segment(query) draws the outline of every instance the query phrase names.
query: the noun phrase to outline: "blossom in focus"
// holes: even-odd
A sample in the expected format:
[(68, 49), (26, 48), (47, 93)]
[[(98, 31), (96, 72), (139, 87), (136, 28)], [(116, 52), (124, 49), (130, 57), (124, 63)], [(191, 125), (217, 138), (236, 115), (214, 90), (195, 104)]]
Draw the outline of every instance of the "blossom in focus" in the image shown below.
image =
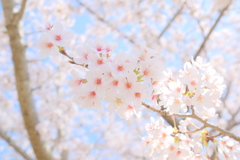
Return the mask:
[(83, 85), (83, 83), (86, 83), (85, 77), (85, 73), (83, 72), (81, 76), (76, 70), (72, 70), (71, 73), (71, 74), (74, 78), (70, 80), (69, 79), (68, 85), (73, 88), (74, 92), (76, 92), (81, 89), (81, 85)]
[(42, 33), (40, 40), (37, 42), (37, 46), (40, 51), (40, 58), (45, 58), (49, 55), (55, 56), (59, 53), (59, 49), (58, 48), (51, 40), (48, 34), (46, 33)]
[(50, 39), (54, 44), (58, 46), (65, 47), (69, 41), (73, 38), (73, 34), (72, 31), (65, 31), (62, 24), (60, 23), (56, 23), (54, 26), (54, 28), (50, 30), (48, 34), (49, 34)]

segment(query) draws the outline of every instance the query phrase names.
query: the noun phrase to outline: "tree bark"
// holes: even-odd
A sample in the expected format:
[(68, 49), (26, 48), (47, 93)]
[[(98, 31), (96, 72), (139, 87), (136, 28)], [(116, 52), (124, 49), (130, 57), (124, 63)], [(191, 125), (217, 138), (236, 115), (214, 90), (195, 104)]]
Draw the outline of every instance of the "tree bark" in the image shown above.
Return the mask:
[(25, 125), (25, 127), (28, 133), (29, 138), (35, 154), (38, 160), (52, 160), (51, 156), (46, 149), (37, 130), (36, 131), (36, 126), (39, 122), (35, 107), (34, 102), (31, 91), (28, 71), (26, 57), (25, 53), (26, 47), (23, 42), (23, 37), (19, 28), (20, 24), (24, 11), (26, 3), (26, 0), (22, 0), (22, 5), (20, 10), (18, 13), (14, 13), (13, 10), (14, 4), (13, 0), (2, 0), (2, 4), (4, 12), (5, 23), (9, 37), (11, 52), (12, 50), (12, 58), (14, 65), (14, 69), (18, 99), (20, 104), (21, 110)]

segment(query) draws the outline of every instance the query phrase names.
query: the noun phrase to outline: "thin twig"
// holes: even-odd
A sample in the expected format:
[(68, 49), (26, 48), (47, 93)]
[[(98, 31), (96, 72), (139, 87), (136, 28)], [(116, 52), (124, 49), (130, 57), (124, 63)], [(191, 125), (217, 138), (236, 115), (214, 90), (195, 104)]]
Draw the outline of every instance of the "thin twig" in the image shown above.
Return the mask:
[(118, 32), (123, 38), (127, 39), (130, 43), (135, 44), (136, 44), (134, 40), (126, 35), (122, 32), (116, 27), (112, 25), (103, 18), (101, 17), (94, 11), (89, 7), (79, 0), (77, 2), (81, 5), (89, 12), (93, 15), (100, 21), (108, 26), (112, 29)]
[(38, 33), (44, 32), (44, 30), (40, 30), (38, 31), (28, 32), (23, 35), (30, 35)]
[(162, 31), (158, 37), (158, 41), (159, 40), (171, 25), (173, 22), (178, 16), (178, 14), (179, 16), (182, 11), (184, 7), (185, 4), (185, 2), (182, 6), (175, 14), (170, 20), (163, 30)]
[(196, 60), (196, 59), (200, 54), (205, 45), (213, 31), (216, 27), (220, 20), (223, 16), (225, 12), (228, 8), (229, 5), (227, 6), (222, 10), (221, 10), (219, 15), (214, 24), (211, 28), (201, 44), (199, 48), (194, 56), (194, 60)]
[(68, 61), (69, 63), (81, 66), (88, 69), (88, 65), (86, 64), (87, 65), (82, 64), (79, 64), (74, 61), (74, 58), (67, 54), (68, 53), (64, 50), (62, 50), (58, 52), (62, 53), (61, 54), (69, 58), (71, 61)]
[[(191, 107), (192, 109), (192, 114), (172, 114), (175, 116), (180, 117), (187, 118), (187, 117), (195, 119), (203, 123), (205, 125), (203, 126), (209, 127), (219, 132), (223, 135), (228, 136), (233, 139), (239, 142), (240, 142), (240, 137), (237, 136), (232, 133), (221, 128), (212, 124), (211, 124), (197, 116), (194, 111), (193, 107)], [(158, 110), (154, 108), (149, 105), (148, 105), (143, 102), (142, 105), (145, 106), (145, 107), (150, 109), (155, 112), (165, 115), (171, 115), (168, 112), (164, 111)]]
[(23, 151), (20, 147), (16, 145), (10, 137), (0, 129), (0, 137), (4, 139), (11, 147), (13, 147), (16, 152), (17, 152), (27, 160), (32, 160), (32, 158)]
[(223, 135), (220, 133), (218, 134), (213, 136), (207, 137), (209, 139), (217, 137)]
[(190, 131), (186, 133), (189, 134), (189, 135), (195, 133), (204, 129), (205, 128), (207, 127), (204, 125), (203, 126), (193, 131)]

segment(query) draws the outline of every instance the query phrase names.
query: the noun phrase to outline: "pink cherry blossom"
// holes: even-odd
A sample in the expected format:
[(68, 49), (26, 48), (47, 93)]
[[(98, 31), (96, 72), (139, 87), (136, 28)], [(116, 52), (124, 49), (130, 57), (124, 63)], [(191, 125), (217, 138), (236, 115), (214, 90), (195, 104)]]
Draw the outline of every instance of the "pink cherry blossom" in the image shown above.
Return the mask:
[(125, 57), (121, 54), (117, 54), (114, 58), (113, 62), (109, 63), (109, 67), (111, 68), (111, 72), (114, 77), (127, 77), (127, 76), (129, 72), (133, 72), (135, 66), (131, 63), (127, 62)]
[(42, 33), (41, 38), (37, 43), (38, 48), (40, 51), (40, 58), (45, 58), (49, 55), (56, 56), (58, 53), (59, 55), (59, 50), (56, 45), (55, 45), (53, 41), (51, 41), (49, 35), (46, 33)]
[(75, 58), (75, 62), (79, 63), (80, 64), (88, 64), (90, 62), (89, 57), (89, 55), (94, 54), (94, 52), (88, 48), (84, 47), (79, 47), (76, 49), (76, 53), (80, 56), (79, 58)]
[(106, 70), (108, 66), (107, 67), (108, 60), (106, 58), (96, 54), (90, 54), (88, 57), (90, 63), (88, 68), (91, 70), (93, 69), (93, 70), (95, 69), (104, 71)]
[(74, 95), (73, 100), (73, 101), (81, 107), (84, 108), (91, 108), (95, 109), (96, 108), (100, 109), (102, 105), (100, 101), (101, 99), (101, 94), (96, 91), (97, 90), (93, 90), (83, 89), (85, 90), (81, 90), (79, 93)]
[(86, 79), (84, 79), (85, 77), (85, 72), (82, 72), (81, 75), (75, 70), (73, 70), (72, 69), (71, 74), (74, 78), (69, 81), (68, 84), (71, 88), (72, 87), (75, 92), (76, 92), (81, 89), (82, 86), (80, 86), (84, 84), (82, 83), (86, 83)]
[(127, 101), (126, 101), (124, 96), (122, 95), (117, 94), (113, 95), (108, 94), (110, 95), (106, 96), (104, 100), (107, 102), (109, 102), (108, 106), (108, 110), (112, 113), (114, 111), (127, 105)]
[(51, 40), (54, 44), (62, 47), (66, 46), (66, 45), (73, 37), (73, 33), (70, 31), (64, 31), (63, 25), (61, 23), (57, 23), (54, 25), (54, 29), (50, 30), (48, 34), (49, 34)]
[(216, 109), (212, 107), (210, 108), (203, 107), (203, 110), (201, 111), (196, 110), (196, 115), (197, 115), (202, 118), (202, 119), (206, 121), (215, 119), (217, 117), (216, 110)]
[[(211, 98), (210, 91), (208, 90), (202, 90), (198, 89), (195, 94), (192, 98), (192, 104), (194, 104), (194, 106), (198, 111), (202, 111), (203, 110), (203, 106), (204, 106), (208, 108), (209, 108), (209, 102), (213, 101), (212, 100), (212, 96)], [(211, 108), (211, 104), (210, 102), (210, 106)]]

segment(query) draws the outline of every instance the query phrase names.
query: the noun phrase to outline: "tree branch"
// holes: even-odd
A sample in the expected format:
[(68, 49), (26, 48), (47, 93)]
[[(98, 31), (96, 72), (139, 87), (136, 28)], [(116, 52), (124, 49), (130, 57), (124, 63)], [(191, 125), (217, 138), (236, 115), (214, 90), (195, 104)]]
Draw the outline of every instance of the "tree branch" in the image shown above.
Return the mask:
[[(26, 47), (23, 43), (23, 38), (20, 33), (21, 32), (19, 28), (19, 23), (22, 19), (19, 19), (17, 23), (11, 23), (11, 20), (14, 15), (13, 11), (14, 5), (13, 0), (2, 0), (2, 4), (4, 12), (5, 22), (8, 33), (10, 43), (10, 47), (12, 52), (12, 60), (13, 60), (16, 85), (19, 103), (20, 103), (21, 111), (23, 116), (25, 127), (28, 133), (29, 139), (30, 141), (37, 159), (42, 160), (51, 160), (53, 159), (46, 149), (40, 135), (36, 129), (37, 124), (39, 123), (38, 118), (35, 107), (30, 87), (30, 83), (27, 65), (26, 54), (25, 56)], [(19, 13), (20, 18), (23, 14), (25, 7), (26, 1), (23, 1), (23, 3)]]
[(186, 133), (189, 134), (189, 135), (195, 133), (204, 129), (205, 128), (207, 127), (204, 125), (203, 126), (193, 131), (190, 131)]
[(88, 65), (86, 64), (79, 64), (75, 62), (73, 57), (71, 57), (64, 49), (59, 51), (62, 55), (63, 55), (69, 58), (71, 60), (67, 62), (69, 62), (69, 63), (81, 66), (81, 67), (88, 68)]
[(162, 31), (158, 37), (158, 41), (160, 39), (169, 27), (170, 27), (173, 22), (178, 16), (178, 14), (179, 16), (182, 11), (184, 7), (185, 4), (185, 2), (182, 6), (175, 14), (170, 20), (163, 30)]
[(222, 10), (221, 10), (219, 15), (214, 24), (211, 28), (201, 44), (199, 48), (195, 54), (193, 59), (196, 60), (196, 59), (200, 54), (205, 45), (213, 31), (216, 27), (220, 20), (223, 16), (225, 12), (228, 8), (228, 7), (230, 4), (227, 6)]
[(5, 132), (0, 129), (0, 137), (4, 139), (11, 147), (13, 147), (16, 152), (17, 152), (27, 160), (32, 160), (32, 158), (23, 151), (20, 147), (15, 144), (12, 140)]
[(27, 1), (28, 0), (22, 0), (21, 8), (20, 9), (18, 13), (14, 14), (13, 20), (13, 24), (15, 24), (19, 23), (19, 22), (22, 18), (24, 14), (25, 9)]
[(89, 7), (79, 0), (77, 0), (78, 3), (84, 7), (87, 11), (93, 15), (100, 21), (108, 26), (112, 29), (118, 32), (123, 38), (127, 39), (130, 43), (135, 44), (135, 41), (126, 35), (122, 32), (116, 27), (112, 25), (103, 18), (101, 17), (94, 11)]
[[(237, 136), (232, 133), (222, 129), (216, 126), (211, 124), (197, 116), (194, 111), (192, 107), (192, 114), (172, 114), (175, 116), (180, 117), (187, 118), (187, 117), (195, 119), (203, 123), (205, 125), (203, 126), (209, 127), (221, 133), (221, 135), (229, 136), (231, 138), (239, 142), (240, 142), (240, 137)], [(158, 110), (143, 102), (142, 105), (145, 106), (145, 107), (150, 109), (155, 112), (165, 115), (171, 115), (168, 112), (160, 110)]]

